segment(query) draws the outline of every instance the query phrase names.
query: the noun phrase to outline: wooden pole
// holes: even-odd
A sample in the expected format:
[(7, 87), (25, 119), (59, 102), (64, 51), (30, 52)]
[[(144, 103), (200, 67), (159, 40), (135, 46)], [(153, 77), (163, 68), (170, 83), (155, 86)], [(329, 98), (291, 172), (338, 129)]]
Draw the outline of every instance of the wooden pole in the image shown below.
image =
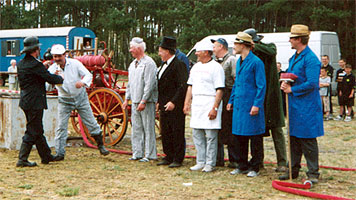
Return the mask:
[(288, 154), (289, 162), (288, 160), (289, 174), (289, 179), (291, 182), (292, 178), (292, 174), (291, 159), (292, 161), (291, 156), (291, 142), (290, 131), (289, 114), (289, 108), (288, 95), (289, 94), (285, 93), (286, 97), (286, 109), (287, 125), (288, 141)]

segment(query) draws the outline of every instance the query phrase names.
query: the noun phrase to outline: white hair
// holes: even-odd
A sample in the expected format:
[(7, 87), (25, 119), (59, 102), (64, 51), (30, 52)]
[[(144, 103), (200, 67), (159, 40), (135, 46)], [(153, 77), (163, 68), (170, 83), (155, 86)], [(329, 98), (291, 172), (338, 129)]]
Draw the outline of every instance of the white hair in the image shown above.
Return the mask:
[(10, 62), (10, 64), (18, 62), (14, 59), (13, 58)]
[(143, 39), (138, 37), (134, 37), (130, 42), (130, 46), (133, 46), (143, 49), (144, 52), (146, 49), (146, 44), (143, 40)]

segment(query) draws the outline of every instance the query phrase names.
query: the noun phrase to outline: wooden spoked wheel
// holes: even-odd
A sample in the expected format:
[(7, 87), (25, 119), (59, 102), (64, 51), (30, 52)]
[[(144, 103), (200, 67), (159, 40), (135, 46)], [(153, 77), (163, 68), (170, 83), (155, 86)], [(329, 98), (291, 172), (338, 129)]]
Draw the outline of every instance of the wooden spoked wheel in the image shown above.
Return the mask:
[[(122, 109), (123, 100), (120, 95), (113, 90), (108, 88), (102, 88), (95, 90), (89, 94), (89, 100), (93, 113), (99, 124), (102, 130), (104, 145), (115, 145), (120, 142), (123, 138), (126, 132), (128, 124), (128, 116), (127, 111)], [(75, 112), (73, 112), (71, 118), (73, 127), (79, 134), (80, 132), (78, 120), (78, 114)], [(95, 140), (91, 137), (89, 132), (87, 128), (83, 125), (86, 136), (92, 144), (96, 144)]]

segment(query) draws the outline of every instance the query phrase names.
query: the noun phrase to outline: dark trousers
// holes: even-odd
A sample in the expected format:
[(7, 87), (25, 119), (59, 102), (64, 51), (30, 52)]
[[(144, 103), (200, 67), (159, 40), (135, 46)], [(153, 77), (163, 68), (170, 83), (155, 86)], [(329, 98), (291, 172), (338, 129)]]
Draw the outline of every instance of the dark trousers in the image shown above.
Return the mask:
[(36, 145), (37, 150), (42, 160), (43, 161), (47, 161), (50, 159), (51, 155), (51, 150), (48, 145), (45, 137), (42, 123), (43, 113), (43, 109), (34, 110), (30, 109), (31, 110), (23, 110), (25, 114), (26, 118), (26, 129), (25, 133), (23, 137), (23, 143), (30, 146)]
[[(239, 156), (238, 161), (239, 169), (243, 171), (246, 170), (252, 170), (256, 172), (259, 172), (260, 166), (262, 162), (263, 150), (263, 136), (261, 135), (247, 136), (234, 135), (236, 144), (237, 144), (238, 148), (238, 154)], [(252, 157), (250, 161), (248, 161), (248, 149), (249, 142), (251, 139), (251, 153)]]
[(320, 174), (319, 173), (318, 150), (318, 146), (316, 138), (299, 138), (292, 136), (290, 137), (291, 141), (291, 157), (292, 173), (297, 175), (298, 174), (301, 167), (300, 163), (301, 163), (302, 156), (303, 154), (306, 160), (308, 169), (307, 176), (309, 177), (318, 178)]
[[(233, 162), (237, 162), (238, 160), (238, 146), (233, 141), (235, 140), (229, 140), (231, 141), (227, 144), (228, 154), (228, 158), (230, 163)], [(223, 163), (224, 161), (224, 144), (220, 141), (222, 140), (218, 140), (217, 158), (217, 163)]]
[(220, 164), (224, 163), (224, 144), (227, 144), (229, 162), (237, 162), (238, 158), (238, 154), (237, 151), (238, 151), (236, 143), (234, 141), (234, 137), (232, 133), (232, 111), (228, 111), (226, 110), (226, 106), (228, 103), (230, 97), (231, 91), (231, 89), (225, 87), (222, 99), (223, 101), (222, 123), (222, 127), (220, 131), (219, 130), (218, 140), (217, 159), (217, 163), (221, 163)]
[(181, 112), (168, 112), (160, 111), (160, 122), (162, 141), (163, 151), (166, 155), (165, 160), (172, 162), (182, 163), (184, 159), (185, 153), (185, 115)]

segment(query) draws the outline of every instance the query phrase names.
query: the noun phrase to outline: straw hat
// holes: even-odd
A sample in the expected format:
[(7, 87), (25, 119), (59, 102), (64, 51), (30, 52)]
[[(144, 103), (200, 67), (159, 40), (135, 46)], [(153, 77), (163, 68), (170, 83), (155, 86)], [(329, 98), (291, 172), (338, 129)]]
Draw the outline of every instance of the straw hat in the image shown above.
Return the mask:
[(308, 26), (300, 24), (294, 24), (296, 25), (292, 25), (291, 30), (290, 38), (294, 37), (309, 36), (310, 34), (310, 32)]
[(234, 39), (234, 43), (245, 43), (252, 44), (253, 42), (252, 37), (247, 33), (242, 32), (238, 32), (235, 41)]

